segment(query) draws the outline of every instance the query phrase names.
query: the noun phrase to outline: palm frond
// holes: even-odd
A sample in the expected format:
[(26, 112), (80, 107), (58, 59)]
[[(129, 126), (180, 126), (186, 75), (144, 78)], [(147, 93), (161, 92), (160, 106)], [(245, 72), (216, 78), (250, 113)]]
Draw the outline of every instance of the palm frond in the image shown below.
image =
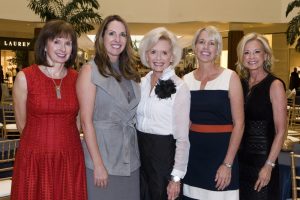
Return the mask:
[(49, 1), (45, 0), (31, 0), (28, 5), (29, 8), (34, 11), (34, 13), (39, 15), (42, 21), (47, 21), (51, 19), (55, 19), (58, 18), (57, 14), (57, 10), (60, 10), (57, 7), (59, 4), (61, 7), (60, 0), (53, 0)]
[(289, 45), (293, 45), (295, 41), (299, 36), (300, 34), (300, 29), (299, 31), (300, 25), (300, 15), (296, 16), (289, 22), (288, 28), (286, 32), (287, 38), (287, 42)]
[(94, 29), (93, 24), (101, 23), (102, 19), (100, 15), (96, 12), (100, 6), (97, 0), (71, 0), (65, 4), (65, 0), (28, 0), (29, 2), (28, 7), (33, 10), (35, 14), (39, 15), (43, 21), (48, 21), (52, 19), (62, 19), (67, 21), (72, 24), (79, 37), (82, 34)]
[(101, 16), (97, 13), (96, 13), (91, 9), (86, 9), (84, 10), (79, 11), (81, 12), (73, 13), (73, 14), (69, 19), (71, 23), (77, 24), (81, 22), (93, 23), (93, 24), (97, 23), (101, 23), (102, 21), (102, 20)]
[[(97, 13), (93, 12), (93, 10), (91, 9), (85, 9), (87, 10), (81, 11), (71, 16), (68, 20), (72, 25), (73, 23), (74, 28), (78, 34), (80, 32), (82, 33), (86, 33), (92, 30), (94, 30), (94, 24), (99, 24), (103, 21), (102, 20), (101, 16)], [(80, 35), (80, 34), (77, 35), (81, 36)]]
[(62, 15), (67, 17), (72, 15), (72, 13), (77, 12), (77, 10), (81, 9), (79, 8), (77, 3), (74, 1), (71, 2), (67, 3), (63, 9), (62, 14)]
[(74, 25), (74, 28), (78, 36), (79, 38), (82, 33), (86, 33), (92, 30), (94, 30), (94, 26), (90, 24), (84, 22), (79, 24)]
[(88, 5), (90, 8), (90, 6), (95, 9), (98, 9), (100, 5), (99, 4), (97, 0), (73, 0), (73, 2), (77, 3), (83, 6), (84, 5)]
[(286, 12), (286, 18), (288, 15), (294, 8), (299, 7), (300, 7), (300, 0), (295, 0), (291, 2), (288, 4), (288, 6)]
[(300, 52), (300, 38), (298, 38), (297, 43), (295, 47), (295, 50), (298, 52)]

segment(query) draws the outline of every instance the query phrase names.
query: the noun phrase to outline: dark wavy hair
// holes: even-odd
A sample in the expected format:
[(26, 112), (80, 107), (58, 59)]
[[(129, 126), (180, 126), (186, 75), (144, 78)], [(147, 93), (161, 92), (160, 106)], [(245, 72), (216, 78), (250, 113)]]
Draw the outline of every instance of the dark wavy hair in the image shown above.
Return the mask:
[(61, 20), (52, 20), (48, 22), (47, 22), (41, 30), (35, 43), (35, 60), (36, 64), (41, 65), (49, 66), (46, 55), (45, 48), (47, 44), (48, 40), (53, 40), (58, 37), (66, 38), (70, 38), (72, 42), (72, 51), (70, 57), (66, 63), (65, 62), (65, 67), (70, 67), (74, 65), (77, 54), (77, 38), (76, 33), (73, 28), (72, 25), (65, 21)]
[(96, 64), (101, 75), (105, 77), (113, 76), (117, 81), (121, 81), (121, 75), (113, 69), (106, 49), (104, 45), (104, 35), (106, 30), (108, 26), (112, 21), (116, 21), (120, 22), (124, 25), (126, 32), (126, 44), (125, 48), (119, 57), (119, 68), (120, 72), (125, 78), (129, 80), (133, 80), (140, 83), (140, 77), (138, 72), (135, 67), (136, 65), (136, 56), (135, 56), (129, 31), (128, 26), (124, 19), (123, 19), (118, 15), (110, 15), (105, 18), (102, 23), (96, 34), (95, 47), (95, 56), (94, 60)]

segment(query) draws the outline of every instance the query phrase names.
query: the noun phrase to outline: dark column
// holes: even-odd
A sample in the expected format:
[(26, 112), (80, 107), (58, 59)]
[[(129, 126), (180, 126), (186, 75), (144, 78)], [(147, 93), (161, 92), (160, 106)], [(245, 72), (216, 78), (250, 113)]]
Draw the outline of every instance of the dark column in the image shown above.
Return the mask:
[(232, 31), (234, 30), (228, 32), (228, 68), (234, 70), (236, 70), (237, 54), (237, 53), (236, 49), (238, 44), (240, 40), (244, 35), (243, 31), (236, 30)]

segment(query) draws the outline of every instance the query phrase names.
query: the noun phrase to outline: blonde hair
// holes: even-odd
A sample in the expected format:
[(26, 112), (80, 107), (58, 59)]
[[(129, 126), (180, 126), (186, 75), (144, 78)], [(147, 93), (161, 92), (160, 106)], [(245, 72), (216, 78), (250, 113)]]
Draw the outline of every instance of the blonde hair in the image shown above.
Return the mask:
[(195, 49), (196, 44), (198, 41), (199, 36), (202, 32), (206, 31), (210, 39), (214, 40), (216, 42), (217, 48), (217, 56), (219, 57), (221, 55), (223, 46), (222, 39), (222, 37), (220, 33), (216, 27), (212, 26), (206, 26), (208, 27), (201, 28), (197, 30), (192, 41), (192, 47), (194, 51)]
[(159, 27), (150, 31), (145, 35), (141, 41), (139, 48), (139, 53), (141, 61), (145, 66), (149, 67), (149, 65), (147, 61), (146, 56), (147, 51), (151, 48), (160, 40), (166, 40), (170, 42), (172, 51), (173, 59), (171, 66), (173, 69), (180, 62), (182, 54), (182, 49), (179, 45), (177, 41), (177, 38), (174, 33), (170, 32), (170, 31), (163, 27)]
[(237, 47), (237, 55), (238, 59), (237, 64), (236, 62), (238, 72), (242, 78), (248, 79), (249, 77), (249, 71), (245, 67), (243, 64), (243, 58), (245, 45), (250, 41), (251, 41), (255, 40), (260, 42), (262, 45), (264, 51), (267, 55), (267, 59), (265, 60), (263, 64), (263, 68), (266, 72), (270, 73), (271, 72), (271, 68), (274, 62), (274, 58), (272, 50), (267, 39), (262, 35), (258, 33), (254, 33), (254, 32), (246, 35), (241, 39)]

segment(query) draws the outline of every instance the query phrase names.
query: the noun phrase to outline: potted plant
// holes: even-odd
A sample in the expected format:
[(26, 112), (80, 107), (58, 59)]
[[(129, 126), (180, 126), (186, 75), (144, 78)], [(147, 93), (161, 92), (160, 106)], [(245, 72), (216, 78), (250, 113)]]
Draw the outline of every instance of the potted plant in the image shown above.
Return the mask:
[(89, 31), (94, 30), (93, 24), (98, 24), (102, 22), (101, 16), (95, 11), (99, 9), (99, 4), (97, 0), (72, 0), (67, 2), (63, 0), (29, 0), (28, 6), (35, 14), (39, 15), (42, 20), (46, 22), (52, 19), (61, 19), (66, 21), (73, 25), (73, 26), (79, 37), (82, 33), (86, 33)]

